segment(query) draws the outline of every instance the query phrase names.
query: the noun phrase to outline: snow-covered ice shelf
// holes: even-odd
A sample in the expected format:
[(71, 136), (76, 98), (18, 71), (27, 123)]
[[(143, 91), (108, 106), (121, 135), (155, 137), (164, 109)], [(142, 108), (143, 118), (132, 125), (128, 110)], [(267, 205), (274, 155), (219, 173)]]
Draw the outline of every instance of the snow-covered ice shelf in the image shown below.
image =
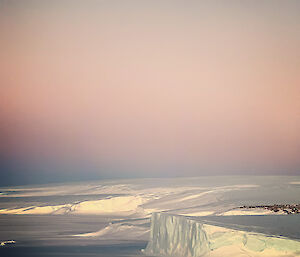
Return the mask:
[(272, 257), (279, 256), (287, 256), (292, 257), (300, 256), (300, 242), (296, 240), (292, 240), (284, 237), (274, 237), (262, 234), (232, 229), (220, 226), (206, 224), (199, 220), (194, 219), (190, 217), (181, 216), (164, 213), (153, 213), (151, 220), (151, 227), (150, 240), (144, 252), (149, 255), (156, 256), (189, 257), (208, 256), (215, 257), (220, 256), (224, 257), (245, 256), (268, 256)]

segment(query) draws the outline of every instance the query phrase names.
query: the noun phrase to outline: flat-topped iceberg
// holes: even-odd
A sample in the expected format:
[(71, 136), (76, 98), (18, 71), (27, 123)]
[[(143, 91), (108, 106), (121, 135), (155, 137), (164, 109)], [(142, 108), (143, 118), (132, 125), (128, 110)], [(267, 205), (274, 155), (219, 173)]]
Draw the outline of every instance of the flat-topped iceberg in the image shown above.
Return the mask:
[(229, 257), (238, 256), (284, 256), (295, 257), (300, 255), (300, 242), (296, 240), (292, 240), (285, 238), (273, 237), (258, 233), (249, 232), (226, 228), (225, 227), (206, 224), (198, 220), (183, 216), (179, 216), (165, 213), (153, 213), (151, 220), (151, 227), (150, 240), (145, 250), (145, 254), (157, 256), (188, 257), (211, 256), (231, 256)]

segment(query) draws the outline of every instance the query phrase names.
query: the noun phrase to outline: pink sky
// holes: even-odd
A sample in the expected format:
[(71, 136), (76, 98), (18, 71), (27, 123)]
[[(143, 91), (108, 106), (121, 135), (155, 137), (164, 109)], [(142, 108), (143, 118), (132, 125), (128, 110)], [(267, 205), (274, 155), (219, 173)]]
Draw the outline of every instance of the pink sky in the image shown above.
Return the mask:
[(235, 1), (224, 3), (211, 1), (185, 4), (174, 1), (113, 1), (72, 3), (67, 1), (57, 2), (1, 3), (0, 8), (0, 49), (1, 118), (3, 143), (0, 150), (11, 159), (24, 159), (33, 163), (40, 160), (71, 163), (82, 160), (99, 165), (107, 165), (121, 167), (147, 167), (154, 170), (158, 167), (179, 166), (199, 170), (189, 173), (195, 175), (209, 174), (209, 169), (224, 174), (235, 172), (300, 174), (300, 4), (296, 1)]

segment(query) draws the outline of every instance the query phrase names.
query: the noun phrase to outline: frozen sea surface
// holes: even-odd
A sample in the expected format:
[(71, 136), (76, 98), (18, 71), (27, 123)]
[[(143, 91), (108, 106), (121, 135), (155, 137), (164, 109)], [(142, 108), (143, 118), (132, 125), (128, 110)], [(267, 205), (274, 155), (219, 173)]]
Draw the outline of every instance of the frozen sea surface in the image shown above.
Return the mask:
[(24, 256), (33, 257), (41, 257), (45, 256), (58, 257), (107, 257), (127, 257), (142, 256), (139, 249), (145, 248), (145, 244), (132, 244), (108, 245), (102, 245), (98, 246), (93, 245), (81, 246), (38, 246), (16, 247), (7, 247), (0, 250), (1, 256), (10, 257), (20, 257)]
[(141, 256), (141, 249), (146, 247), (147, 241), (139, 240), (99, 240), (99, 238), (79, 237), (74, 237), (73, 234), (88, 232), (103, 228), (108, 225), (108, 219), (95, 216), (67, 216), (63, 215), (59, 216), (39, 215), (0, 215), (0, 241), (4, 241), (8, 238), (14, 238), (16, 244), (0, 247), (0, 256), (10, 257), (32, 256), (41, 257), (45, 256), (66, 257), (70, 257), (74, 256), (78, 257), (93, 256), (106, 257), (110, 256), (115, 257)]

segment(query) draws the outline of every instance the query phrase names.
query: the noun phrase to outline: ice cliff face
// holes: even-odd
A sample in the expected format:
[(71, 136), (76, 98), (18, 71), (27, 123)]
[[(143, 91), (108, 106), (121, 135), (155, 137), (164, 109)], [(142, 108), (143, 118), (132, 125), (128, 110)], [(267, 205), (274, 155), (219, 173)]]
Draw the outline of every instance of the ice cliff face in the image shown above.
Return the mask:
[(167, 256), (183, 256), (188, 257), (201, 256), (209, 252), (209, 242), (205, 231), (202, 224), (198, 222), (188, 219), (182, 216), (175, 216), (166, 214), (158, 213), (153, 213), (151, 220), (151, 224), (150, 241), (147, 247), (145, 252), (150, 255)]
[(179, 216), (163, 213), (153, 213), (151, 221), (151, 227), (150, 240), (145, 250), (145, 254), (157, 256), (188, 257), (213, 256), (275, 256), (300, 256), (300, 242), (283, 238), (270, 237), (262, 234), (253, 233), (204, 224), (199, 221), (183, 216)]

